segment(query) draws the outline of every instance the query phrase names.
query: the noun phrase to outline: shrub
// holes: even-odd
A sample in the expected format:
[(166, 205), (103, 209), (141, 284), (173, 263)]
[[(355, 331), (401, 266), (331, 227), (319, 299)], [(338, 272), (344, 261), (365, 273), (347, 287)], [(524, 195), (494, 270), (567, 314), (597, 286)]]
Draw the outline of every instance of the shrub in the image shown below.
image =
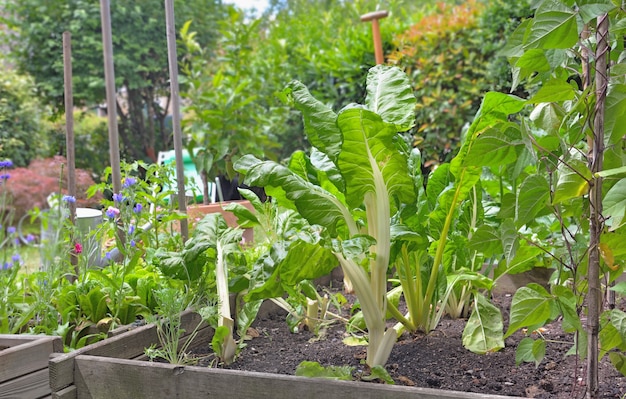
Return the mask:
[[(31, 163), (28, 168), (16, 168), (10, 171), (10, 178), (7, 185), (9, 199), (8, 203), (13, 207), (15, 220), (19, 220), (22, 216), (35, 207), (42, 209), (48, 208), (46, 200), (51, 193), (59, 191), (60, 183), (64, 193), (67, 193), (67, 167), (61, 166), (68, 164), (64, 157), (56, 156), (57, 157), (36, 160)], [(76, 169), (77, 207), (97, 207), (102, 197), (98, 196), (87, 198), (86, 192), (89, 187), (95, 184), (89, 173), (83, 170)], [(62, 167), (63, 169), (63, 177), (60, 182)]]
[(0, 159), (11, 159), (15, 166), (27, 166), (31, 160), (39, 156), (46, 156), (49, 147), (48, 143), (49, 129), (46, 119), (48, 111), (38, 100), (32, 79), (18, 74), (10, 70), (5, 70), (0, 77)]
[(426, 15), (410, 28), (396, 37), (395, 42), (397, 50), (389, 56), (389, 62), (403, 68), (413, 80), (415, 93), (418, 100), (416, 112), (417, 125), (413, 132), (416, 146), (421, 147), (427, 167), (450, 160), (461, 139), (463, 128), (473, 118), (485, 93), (489, 90), (510, 91), (510, 73), (504, 57), (498, 57), (498, 52), (504, 45), (504, 40), (516, 25), (515, 21), (532, 15), (527, 0), (506, 1), (502, 0), (470, 1), (456, 6), (440, 3), (433, 13)]

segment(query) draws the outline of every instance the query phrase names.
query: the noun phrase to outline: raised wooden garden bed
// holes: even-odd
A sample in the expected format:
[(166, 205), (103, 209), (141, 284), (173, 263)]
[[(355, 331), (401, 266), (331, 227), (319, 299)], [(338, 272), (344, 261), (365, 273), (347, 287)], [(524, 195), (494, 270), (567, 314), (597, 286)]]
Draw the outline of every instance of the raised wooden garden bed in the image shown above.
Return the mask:
[[(102, 341), (84, 347), (75, 351), (50, 358), (49, 362), (50, 382), (52, 393), (52, 398), (64, 399), (75, 398), (109, 398), (109, 394), (103, 395), (90, 394), (87, 385), (93, 379), (103, 379), (95, 375), (84, 375), (77, 366), (77, 359), (87, 356), (100, 358), (141, 359), (136, 363), (150, 366), (155, 363), (145, 361), (144, 349), (159, 344), (156, 326), (152, 324), (147, 324), (113, 336)], [(186, 333), (180, 341), (185, 342), (191, 333), (201, 321), (200, 315), (192, 312), (185, 312), (181, 318), (181, 324)], [(208, 344), (213, 336), (213, 329), (203, 322), (194, 341), (194, 345)], [(137, 385), (138, 381), (130, 382), (128, 389), (132, 389), (132, 385)], [(132, 395), (119, 397), (132, 398)], [(168, 397), (158, 395), (154, 397)]]
[(342, 399), (349, 398), (372, 399), (386, 398), (403, 399), (495, 399), (512, 397), (441, 390), (345, 381), (322, 380), (302, 377), (189, 366), (181, 366), (159, 363), (84, 355), (80, 355), (75, 358), (76, 399), (96, 398), (119, 399), (136, 398), (178, 398), (182, 399), (207, 398), (268, 399)]
[[(50, 360), (50, 379), (54, 398), (71, 399), (183, 398), (188, 399), (199, 398), (276, 399), (309, 398), (340, 399), (356, 397), (366, 399), (382, 398), (407, 399), (446, 399), (461, 398), (468, 399), (489, 398), (494, 399), (511, 397), (430, 389), (357, 382), (322, 380), (294, 376), (190, 366), (184, 366), (145, 361), (143, 349), (158, 341), (154, 325), (146, 325), (65, 355), (55, 357)], [(207, 325), (200, 331), (193, 346), (208, 344), (214, 332)], [(200, 319), (194, 314), (187, 314), (184, 319), (185, 329), (191, 332)]]
[(60, 337), (32, 335), (0, 335), (0, 398), (40, 399), (50, 397), (51, 391), (49, 384), (48, 362), (50, 354), (63, 352), (63, 345)]

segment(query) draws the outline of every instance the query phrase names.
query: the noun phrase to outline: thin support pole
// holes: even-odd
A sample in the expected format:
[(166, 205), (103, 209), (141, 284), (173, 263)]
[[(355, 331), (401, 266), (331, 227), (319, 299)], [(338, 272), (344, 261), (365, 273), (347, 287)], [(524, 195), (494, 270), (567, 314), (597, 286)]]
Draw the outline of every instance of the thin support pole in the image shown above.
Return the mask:
[[(66, 152), (68, 183), (68, 194), (76, 199), (77, 191), (76, 186), (75, 163), (75, 142), (74, 138), (73, 101), (72, 72), (71, 34), (68, 30), (63, 33), (63, 52), (64, 74), (64, 97), (66, 128)], [(75, 225), (76, 211), (76, 206), (75, 202), (68, 202), (70, 211), (69, 214), (72, 225)], [(74, 267), (76, 276), (78, 276), (77, 255), (73, 249), (70, 252), (70, 262)]]
[[(176, 43), (175, 20), (173, 0), (165, 0), (166, 26), (170, 83), (170, 87), (172, 102), (172, 115), (174, 146), (176, 165), (176, 171), (178, 194), (178, 208), (181, 213), (186, 213), (186, 200), (184, 182), (184, 171), (183, 150), (181, 126), (180, 113), (180, 103), (178, 73), (178, 65)], [(180, 220), (180, 230), (183, 241), (187, 241), (188, 235), (188, 220), (185, 218)]]
[(121, 178), (120, 161), (118, 123), (117, 118), (117, 105), (113, 56), (112, 34), (110, 12), (110, 0), (101, 0), (101, 18), (105, 76), (108, 124), (109, 140), (112, 184), (114, 193), (121, 193)]

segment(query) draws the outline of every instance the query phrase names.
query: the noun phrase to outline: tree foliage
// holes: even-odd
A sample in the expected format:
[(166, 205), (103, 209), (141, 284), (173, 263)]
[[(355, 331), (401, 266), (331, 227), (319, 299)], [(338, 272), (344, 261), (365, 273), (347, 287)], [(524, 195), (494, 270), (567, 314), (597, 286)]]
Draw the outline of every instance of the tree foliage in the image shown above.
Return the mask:
[(28, 77), (9, 71), (4, 71), (0, 77), (0, 160), (11, 159), (16, 166), (26, 166), (36, 157), (48, 155), (50, 149), (46, 144), (50, 135), (51, 128), (47, 120), (47, 108), (38, 101), (33, 80)]
[[(158, 101), (169, 98), (169, 77), (165, 25), (164, 2), (159, 0), (139, 0), (131, 2), (113, 0), (110, 5), (116, 82), (118, 94), (119, 131), (122, 150), (125, 155), (134, 159), (154, 158), (155, 151), (171, 146), (171, 138), (165, 123), (168, 101)], [(13, 60), (21, 72), (32, 75), (42, 96), (60, 112), (63, 108), (62, 33), (68, 30), (72, 35), (74, 101), (76, 105), (91, 107), (104, 102), (105, 93), (99, 0), (25, 0), (6, 4), (7, 22), (15, 34), (10, 36)], [(214, 20), (221, 19), (221, 0), (207, 0), (175, 1), (177, 12), (177, 22), (180, 27), (185, 19), (197, 18), (196, 28), (199, 32), (199, 39), (207, 46), (214, 41)]]

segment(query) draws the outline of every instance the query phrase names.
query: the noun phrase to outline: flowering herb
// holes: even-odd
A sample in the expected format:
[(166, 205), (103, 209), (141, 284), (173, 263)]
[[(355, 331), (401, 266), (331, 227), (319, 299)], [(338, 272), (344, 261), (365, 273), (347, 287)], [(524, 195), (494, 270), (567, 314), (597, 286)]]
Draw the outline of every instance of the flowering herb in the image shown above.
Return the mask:
[(141, 203), (136, 203), (133, 209), (133, 210), (136, 214), (140, 214), (143, 208), (143, 207)]
[(128, 188), (136, 184), (137, 180), (136, 178), (132, 177), (127, 177), (124, 179), (123, 186), (124, 188)]
[(120, 215), (120, 210), (117, 208), (110, 206), (109, 206), (106, 212), (105, 212), (107, 216), (108, 217), (112, 219)]
[(62, 201), (66, 203), (76, 203), (76, 198), (73, 196), (68, 195), (64, 195), (62, 198)]
[(121, 203), (124, 199), (124, 198), (123, 194), (119, 193), (114, 193), (112, 197), (113, 199), (116, 203)]
[(77, 254), (81, 254), (83, 250), (83, 248), (82, 244), (78, 243), (75, 243), (74, 248), (74, 252)]

